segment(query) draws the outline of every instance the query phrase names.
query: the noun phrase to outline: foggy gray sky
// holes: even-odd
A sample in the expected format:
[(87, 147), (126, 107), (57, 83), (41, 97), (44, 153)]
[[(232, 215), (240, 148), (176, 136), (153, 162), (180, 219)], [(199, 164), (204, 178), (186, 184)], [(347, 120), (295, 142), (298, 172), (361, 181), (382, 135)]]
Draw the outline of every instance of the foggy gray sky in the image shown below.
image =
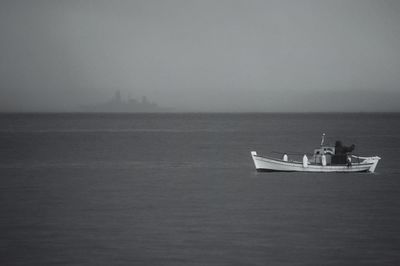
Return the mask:
[(0, 9), (0, 110), (7, 111), (77, 111), (80, 104), (101, 102), (110, 98), (118, 88), (125, 97), (139, 98), (144, 95), (164, 106), (175, 107), (179, 110), (206, 111), (400, 111), (398, 101), (400, 94), (400, 1), (336, 0), (291, 0), (262, 1), (212, 0), (144, 0), (140, 1), (78, 0), (59, 1), (53, 0), (1, 0)]

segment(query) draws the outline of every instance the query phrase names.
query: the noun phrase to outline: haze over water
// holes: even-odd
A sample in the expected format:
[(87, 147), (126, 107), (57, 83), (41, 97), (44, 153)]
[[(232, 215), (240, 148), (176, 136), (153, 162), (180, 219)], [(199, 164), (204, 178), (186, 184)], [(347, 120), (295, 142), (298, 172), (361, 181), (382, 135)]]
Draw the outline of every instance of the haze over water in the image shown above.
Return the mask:
[(118, 89), (126, 99), (146, 96), (161, 106), (173, 108), (177, 111), (230, 112), (400, 112), (398, 102), (400, 95), (400, 2), (395, 0), (325, 0), (262, 0), (243, 1), (237, 0), (169, 0), (165, 1), (149, 0), (84, 0), (57, 1), (47, 0), (2, 0), (0, 14), (0, 111), (56, 111), (81, 111), (80, 106), (106, 102)]
[[(400, 169), (397, 158), (400, 151), (400, 114), (2, 114), (0, 120), (0, 265), (250, 265), (400, 265)], [(327, 133), (327, 141), (332, 143), (339, 138), (345, 144), (356, 144), (356, 153), (362, 155), (378, 155), (382, 157), (375, 174), (256, 173), (250, 155), (251, 149), (268, 155), (270, 151), (287, 151), (310, 152), (319, 145), (321, 132)]]

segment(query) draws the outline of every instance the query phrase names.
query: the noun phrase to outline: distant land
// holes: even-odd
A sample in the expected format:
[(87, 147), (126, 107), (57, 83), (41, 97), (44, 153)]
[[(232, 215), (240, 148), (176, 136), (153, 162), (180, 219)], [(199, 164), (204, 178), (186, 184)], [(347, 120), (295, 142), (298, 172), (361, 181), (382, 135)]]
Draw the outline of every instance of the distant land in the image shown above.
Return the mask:
[(172, 108), (161, 107), (156, 103), (148, 100), (146, 96), (142, 96), (141, 102), (136, 99), (131, 98), (126, 101), (122, 99), (120, 91), (116, 91), (113, 97), (108, 101), (101, 103), (81, 106), (81, 110), (85, 112), (128, 112), (126, 113), (133, 112), (171, 112), (175, 110)]

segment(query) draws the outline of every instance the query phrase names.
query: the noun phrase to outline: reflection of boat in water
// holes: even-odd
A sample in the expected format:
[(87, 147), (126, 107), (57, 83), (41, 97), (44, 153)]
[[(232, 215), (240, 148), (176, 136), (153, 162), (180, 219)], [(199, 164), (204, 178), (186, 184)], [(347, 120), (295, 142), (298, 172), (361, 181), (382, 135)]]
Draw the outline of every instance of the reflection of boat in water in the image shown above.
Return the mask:
[(349, 147), (343, 146), (340, 141), (336, 141), (335, 147), (324, 145), (324, 138), (325, 134), (323, 134), (320, 148), (315, 149), (312, 158), (308, 159), (305, 153), (302, 161), (289, 160), (288, 155), (284, 152), (282, 159), (274, 158), (268, 156), (258, 155), (256, 151), (252, 151), (251, 154), (257, 171), (287, 171), (310, 172), (374, 172), (381, 157), (376, 156), (370, 157), (363, 157), (352, 155), (355, 146), (353, 145)]

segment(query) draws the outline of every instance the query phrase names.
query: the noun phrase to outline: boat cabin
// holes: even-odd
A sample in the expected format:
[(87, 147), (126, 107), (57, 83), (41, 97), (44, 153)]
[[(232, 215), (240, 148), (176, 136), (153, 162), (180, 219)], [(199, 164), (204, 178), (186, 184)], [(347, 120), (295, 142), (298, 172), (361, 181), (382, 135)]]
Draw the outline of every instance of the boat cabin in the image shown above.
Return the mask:
[(322, 146), (322, 147), (315, 149), (313, 155), (311, 162), (317, 164), (323, 164), (322, 161), (322, 155), (325, 155), (326, 160), (326, 164), (329, 165), (332, 163), (332, 156), (336, 155), (335, 154), (335, 147), (327, 146)]
[(313, 159), (309, 162), (322, 165), (343, 165), (347, 164), (347, 165), (351, 164), (351, 152), (354, 150), (355, 146), (354, 144), (349, 147), (342, 145), (341, 141), (336, 141), (335, 147), (321, 145), (321, 147), (314, 150)]

